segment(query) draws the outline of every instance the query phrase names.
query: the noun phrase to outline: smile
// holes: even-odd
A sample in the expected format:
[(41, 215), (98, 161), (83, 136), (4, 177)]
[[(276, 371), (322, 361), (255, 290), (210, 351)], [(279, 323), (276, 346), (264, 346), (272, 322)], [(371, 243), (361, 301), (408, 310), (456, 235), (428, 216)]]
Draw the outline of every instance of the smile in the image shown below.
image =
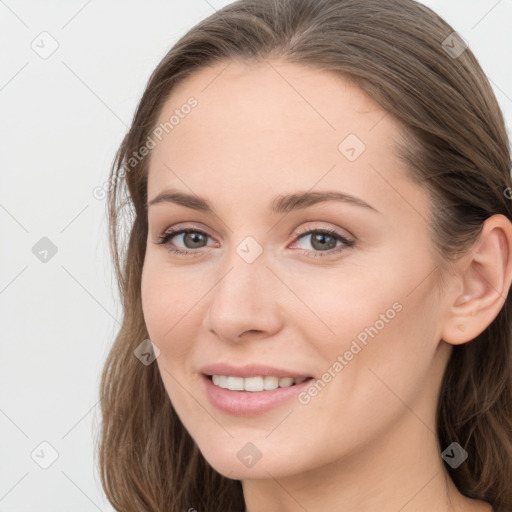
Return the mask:
[(213, 375), (203, 374), (202, 379), (206, 396), (211, 404), (220, 411), (231, 416), (247, 417), (260, 415), (280, 406), (284, 406), (288, 403), (295, 403), (297, 395), (308, 387), (314, 381), (313, 377), (280, 377), (271, 375), (242, 377), (238, 376), (214, 374)]
[(232, 391), (240, 391), (257, 392), (273, 390), (279, 388), (285, 388), (300, 384), (309, 378), (304, 377), (296, 378), (288, 377), (266, 376), (243, 377), (219, 375), (213, 375), (208, 377), (210, 377), (214, 385)]

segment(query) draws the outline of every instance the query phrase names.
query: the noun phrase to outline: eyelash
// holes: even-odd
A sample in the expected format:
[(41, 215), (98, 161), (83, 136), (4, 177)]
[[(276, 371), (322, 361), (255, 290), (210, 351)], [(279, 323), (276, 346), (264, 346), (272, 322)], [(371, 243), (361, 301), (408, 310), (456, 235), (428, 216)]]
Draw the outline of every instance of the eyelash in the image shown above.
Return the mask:
[[(313, 228), (308, 226), (293, 235), (298, 239), (307, 235), (317, 233), (333, 237), (344, 244), (336, 248), (325, 251), (300, 250), (302, 254), (315, 258), (320, 257), (328, 257), (338, 253), (348, 247), (352, 247), (356, 242), (349, 239), (334, 229), (328, 228)], [(165, 246), (177, 234), (196, 233), (209, 237), (208, 233), (196, 228), (183, 228), (169, 231), (158, 237), (160, 241), (154, 243)], [(172, 246), (167, 248), (169, 252), (173, 253), (180, 256), (198, 255), (199, 250), (185, 250)], [(314, 256), (310, 255), (313, 251)]]

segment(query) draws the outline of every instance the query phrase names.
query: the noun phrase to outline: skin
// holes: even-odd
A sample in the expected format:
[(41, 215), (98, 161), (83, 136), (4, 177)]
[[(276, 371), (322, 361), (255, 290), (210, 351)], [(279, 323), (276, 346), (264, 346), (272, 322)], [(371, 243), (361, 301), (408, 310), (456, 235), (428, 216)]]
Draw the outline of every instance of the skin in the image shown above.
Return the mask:
[[(435, 412), (442, 375), (454, 344), (469, 342), (491, 322), (501, 309), (512, 278), (510, 255), (512, 227), (502, 215), (487, 220), (480, 242), (446, 274), (443, 288), (440, 284), (440, 261), (427, 232), (430, 203), (425, 190), (413, 182), (393, 150), (401, 125), (356, 87), (335, 74), (273, 60), (261, 64), (235, 62), (218, 64), (197, 72), (179, 84), (163, 108), (159, 122), (164, 122), (193, 95), (199, 103), (152, 151), (148, 179), (148, 199), (170, 188), (205, 198), (216, 214), (205, 213), (172, 203), (159, 203), (148, 207), (148, 235), (141, 289), (144, 315), (150, 338), (161, 351), (157, 363), (175, 411), (207, 460), (219, 473), (242, 481), (247, 511), (341, 510), (346, 511), (491, 511), (489, 504), (461, 496), (449, 478), (435, 436)], [(253, 363), (282, 367), (320, 379), (364, 328), (372, 325), (397, 301), (402, 308), (307, 405), (293, 399), (261, 415), (247, 418), (221, 413), (206, 399), (199, 373), (201, 366), (222, 361), (237, 366)], [(276, 195), (310, 191), (338, 190), (359, 197), (378, 211), (342, 202), (328, 201), (282, 215), (269, 212)], [(324, 258), (306, 231), (331, 227), (356, 243)], [(165, 246), (155, 243), (171, 227), (195, 227), (209, 234), (197, 249), (178, 234)], [(367, 148), (355, 161), (349, 161), (337, 147), (350, 134), (356, 134)], [(264, 251), (250, 264), (238, 255), (236, 247), (250, 235)], [(261, 452), (261, 459), (248, 469), (236, 454), (249, 441)], [(183, 257), (167, 250), (173, 245), (196, 253)]]

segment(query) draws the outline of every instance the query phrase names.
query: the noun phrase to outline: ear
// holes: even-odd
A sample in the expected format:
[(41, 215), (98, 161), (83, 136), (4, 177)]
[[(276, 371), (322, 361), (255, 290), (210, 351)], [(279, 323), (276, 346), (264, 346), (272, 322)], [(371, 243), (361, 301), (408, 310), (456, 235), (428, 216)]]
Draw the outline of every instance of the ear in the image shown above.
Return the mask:
[(456, 268), (457, 282), (449, 298), (449, 306), (441, 333), (442, 340), (450, 344), (457, 345), (470, 341), (475, 338), (487, 328), (497, 316), (504, 304), (512, 282), (512, 223), (502, 214), (491, 216), (485, 221), (481, 234), (468, 253), (455, 264)]

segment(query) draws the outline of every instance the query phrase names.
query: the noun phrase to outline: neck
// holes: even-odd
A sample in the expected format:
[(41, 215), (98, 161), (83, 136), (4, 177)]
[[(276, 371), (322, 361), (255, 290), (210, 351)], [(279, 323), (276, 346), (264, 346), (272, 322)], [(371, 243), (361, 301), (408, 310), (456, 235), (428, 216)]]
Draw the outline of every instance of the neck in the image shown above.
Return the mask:
[(460, 494), (451, 480), (441, 457), (435, 433), (430, 427), (409, 410), (405, 410), (403, 418), (383, 435), (335, 461), (313, 469), (291, 475), (277, 475), (261, 480), (244, 480), (242, 484), (247, 512), (291, 512), (321, 510), (348, 512), (443, 512), (492, 511), (488, 504), (467, 498)]

